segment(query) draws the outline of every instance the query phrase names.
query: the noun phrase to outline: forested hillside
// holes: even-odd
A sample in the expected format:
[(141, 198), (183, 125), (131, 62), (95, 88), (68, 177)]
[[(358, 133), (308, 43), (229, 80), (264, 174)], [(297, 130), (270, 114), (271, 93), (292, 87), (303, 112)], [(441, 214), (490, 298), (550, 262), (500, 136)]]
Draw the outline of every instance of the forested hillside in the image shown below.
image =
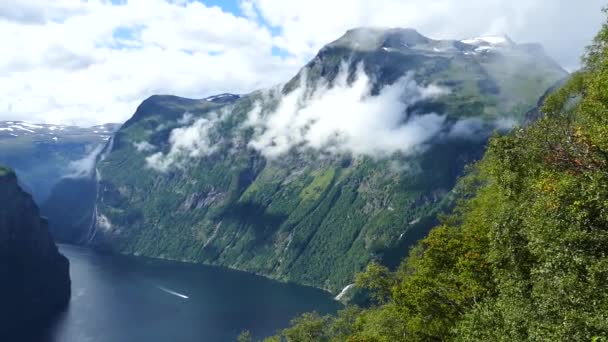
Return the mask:
[(524, 129), (517, 129), (505, 136), (497, 136), (492, 139), (482, 160), (471, 168), (458, 187), (459, 202), (453, 213), (444, 217), (441, 224), (413, 249), (395, 273), (372, 263), (365, 273), (358, 276), (358, 285), (369, 290), (376, 304), (365, 310), (350, 306), (336, 317), (322, 317), (310, 313), (294, 320), (293, 325), (268, 341), (307, 341), (604, 341), (608, 336), (608, 26), (604, 26), (583, 58), (584, 68), (545, 100), (541, 119)]
[[(448, 203), (451, 192), (465, 165), (479, 159), (492, 130), (509, 130), (524, 114), (550, 86), (569, 75), (535, 44), (517, 44), (503, 37), (481, 38), (466, 41), (429, 39), (412, 29), (357, 28), (324, 47), (299, 73), (284, 85), (239, 96), (227, 94), (201, 100), (167, 96), (153, 96), (142, 103), (132, 118), (117, 132), (97, 166), (99, 179), (94, 229), (87, 241), (124, 253), (225, 266), (275, 278), (323, 288), (337, 294), (374, 258), (396, 266), (410, 246), (428, 233), (438, 213)], [(86, 214), (69, 216), (62, 222), (75, 221), (88, 235), (90, 224), (82, 225), (80, 218), (92, 216)]]

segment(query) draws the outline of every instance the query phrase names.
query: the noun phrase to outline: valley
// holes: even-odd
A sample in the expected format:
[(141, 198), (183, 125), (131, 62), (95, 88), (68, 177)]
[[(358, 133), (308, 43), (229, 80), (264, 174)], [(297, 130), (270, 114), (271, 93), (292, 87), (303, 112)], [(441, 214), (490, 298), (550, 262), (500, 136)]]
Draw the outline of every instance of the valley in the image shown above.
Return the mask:
[[(25, 119), (0, 120), (0, 260), (0, 308), (0, 338), (36, 342), (206, 341), (273, 342), (506, 341), (605, 341), (608, 337), (608, 242), (608, 141), (608, 23), (604, 24), (582, 57), (580, 69), (560, 65), (539, 43), (521, 43), (501, 34), (447, 38), (446, 31), (432, 39), (411, 28), (361, 26), (349, 29), (323, 45), (303, 40), (296, 51), (287, 39), (300, 17), (248, 23), (269, 16), (257, 2), (242, 2), (234, 31), (260, 30), (261, 41), (237, 40), (248, 58), (238, 59), (219, 43), (226, 31), (201, 36), (206, 46), (182, 45), (182, 38), (201, 33), (172, 34), (144, 50), (158, 59), (115, 59), (116, 54), (130, 55), (169, 28), (152, 32), (137, 20), (131, 26), (108, 29), (112, 36), (92, 42), (105, 48), (94, 58), (71, 55), (83, 63), (62, 64), (61, 71), (84, 83), (89, 76), (109, 87), (101, 97), (94, 91), (72, 100), (67, 89), (59, 98), (65, 113), (49, 109), (48, 123), (29, 122)], [(194, 74), (192, 59), (198, 57), (218, 69), (217, 57), (236, 63), (222, 73)], [(177, 4), (161, 1), (171, 24), (179, 11), (208, 9), (202, 2)], [(21, 119), (30, 108), (22, 100), (7, 104), (6, 117)], [(164, 65), (164, 58), (180, 61), (165, 70), (148, 69), (146, 63)], [(32, 100), (31, 108), (52, 108), (57, 102)], [(94, 118), (77, 118), (81, 108), (96, 108)], [(242, 72), (256, 63), (259, 75)], [(123, 118), (115, 123), (99, 124), (103, 118)], [(130, 78), (130, 71), (146, 74), (143, 79)], [(115, 12), (117, 21), (127, 19), (127, 12)], [(84, 128), (66, 122), (92, 122)], [(113, 115), (109, 112), (127, 108), (129, 112)], [(216, 5), (214, 15), (225, 13)], [(52, 25), (66, 24), (56, 18)]]
[(235, 341), (241, 331), (247, 329), (258, 339), (274, 334), (277, 330), (287, 325), (291, 317), (313, 310), (326, 314), (334, 313), (343, 306), (325, 292), (292, 284), (283, 284), (249, 274), (225, 269), (143, 258), (104, 254), (84, 247), (59, 245), (59, 249), (70, 261), (73, 293), (68, 310), (60, 315), (44, 330), (32, 331), (32, 336), (19, 335), (15, 340), (26, 342), (79, 342), (86, 340), (101, 342), (120, 342), (139, 341), (162, 342), (173, 339), (179, 341)]
[[(91, 244), (123, 253), (225, 266), (288, 281), (322, 288), (336, 294), (353, 281), (353, 276), (373, 259), (396, 266), (411, 245), (433, 226), (437, 213), (451, 206), (450, 194), (466, 165), (481, 157), (486, 142), (493, 131), (505, 131), (519, 122), (548, 88), (568, 75), (536, 46), (503, 41), (494, 44), (482, 39), (470, 44), (459, 41), (434, 41), (411, 29), (381, 30), (363, 28), (351, 31), (327, 46), (290, 81), (275, 88), (232, 97), (198, 100), (156, 95), (142, 102), (133, 116), (116, 133), (99, 158), (95, 226)], [(365, 137), (367, 128), (388, 136), (389, 145), (378, 145)], [(333, 106), (333, 100), (350, 104), (342, 109)], [(507, 65), (515, 71), (506, 75), (500, 71)], [(343, 126), (339, 120), (350, 120), (354, 124)], [(280, 121), (290, 114), (295, 122)], [(297, 100), (303, 107), (290, 107)], [(524, 96), (515, 93), (526, 89)]]

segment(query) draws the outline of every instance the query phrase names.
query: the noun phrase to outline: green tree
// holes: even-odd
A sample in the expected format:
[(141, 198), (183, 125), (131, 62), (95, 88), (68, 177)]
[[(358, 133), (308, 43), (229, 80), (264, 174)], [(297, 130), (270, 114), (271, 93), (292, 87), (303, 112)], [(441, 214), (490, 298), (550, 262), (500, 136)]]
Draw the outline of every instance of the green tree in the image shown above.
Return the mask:
[(357, 279), (357, 285), (370, 291), (377, 305), (366, 309), (353, 308), (334, 317), (304, 316), (285, 331), (289, 341), (308, 341), (312, 338), (323, 341), (603, 341), (608, 334), (608, 24), (605, 24), (584, 57), (584, 68), (572, 76), (566, 84), (546, 99), (543, 109), (545, 116), (527, 128), (517, 128), (507, 135), (493, 137), (482, 160), (472, 167), (457, 188), (457, 204), (453, 212), (411, 250), (409, 256), (394, 273), (373, 262)]
[(237, 341), (240, 342), (252, 342), (252, 337), (251, 333), (247, 330), (246, 330), (242, 332), (241, 333), (238, 337)]

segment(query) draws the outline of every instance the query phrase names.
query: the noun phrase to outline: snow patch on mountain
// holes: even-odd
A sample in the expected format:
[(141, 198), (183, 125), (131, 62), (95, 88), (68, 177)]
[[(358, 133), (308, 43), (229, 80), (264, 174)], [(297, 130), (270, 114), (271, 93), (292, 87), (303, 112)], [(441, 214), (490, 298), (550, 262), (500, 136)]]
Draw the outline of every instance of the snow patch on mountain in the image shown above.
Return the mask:
[(483, 36), (481, 37), (475, 37), (463, 40), (460, 42), (470, 45), (480, 46), (485, 45), (495, 46), (504, 45), (506, 46), (515, 44), (508, 36)]
[(35, 124), (27, 122), (17, 121), (0, 121), (0, 133), (7, 132), (0, 137), (19, 137), (13, 133), (19, 132), (21, 137), (32, 137), (39, 142), (50, 141), (56, 142), (60, 139), (70, 137), (75, 139), (79, 139), (83, 138), (88, 139), (96, 137), (101, 141), (105, 141), (119, 128), (119, 124), (108, 124), (90, 127), (66, 126), (54, 124)]
[(33, 124), (26, 122), (21, 122), (20, 125), (30, 128), (35, 129), (45, 128), (42, 126)]
[(228, 93), (224, 93), (212, 96), (203, 99), (203, 101), (215, 103), (226, 103), (233, 102), (239, 99), (240, 97), (239, 95)]

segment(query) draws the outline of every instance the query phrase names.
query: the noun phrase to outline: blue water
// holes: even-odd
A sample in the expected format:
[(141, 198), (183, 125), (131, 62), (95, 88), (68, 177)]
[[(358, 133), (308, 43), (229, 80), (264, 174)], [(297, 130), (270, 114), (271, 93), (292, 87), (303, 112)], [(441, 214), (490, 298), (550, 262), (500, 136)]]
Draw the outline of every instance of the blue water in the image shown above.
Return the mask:
[(68, 309), (42, 339), (46, 342), (168, 342), (234, 341), (241, 331), (247, 329), (257, 338), (266, 337), (287, 326), (290, 319), (303, 312), (314, 311), (325, 313), (335, 312), (342, 306), (328, 294), (316, 289), (278, 282), (241, 272), (226, 269), (143, 258), (101, 254), (86, 248), (62, 245), (59, 250), (71, 261), (72, 298)]

